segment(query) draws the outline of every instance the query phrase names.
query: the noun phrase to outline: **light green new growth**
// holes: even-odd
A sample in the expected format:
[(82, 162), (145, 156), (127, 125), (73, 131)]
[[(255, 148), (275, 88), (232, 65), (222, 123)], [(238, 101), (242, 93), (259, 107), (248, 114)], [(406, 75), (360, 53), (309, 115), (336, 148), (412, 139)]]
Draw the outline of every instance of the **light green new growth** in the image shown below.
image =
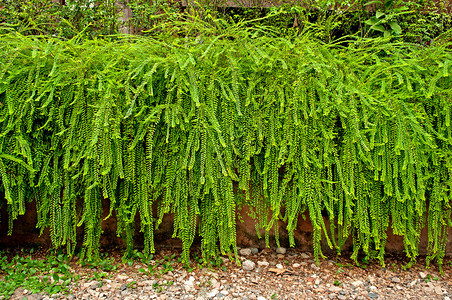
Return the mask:
[(417, 256), (421, 229), (427, 225), (430, 257), (441, 265), (451, 221), (450, 188), (452, 177), (451, 83), (452, 61), (451, 44), (445, 43), (427, 47), (377, 40), (350, 40), (342, 44), (323, 44), (307, 32), (283, 39), (271, 28), (226, 25), (222, 20), (174, 22), (171, 33), (163, 31), (156, 37), (107, 37), (103, 39), (84, 40), (79, 36), (67, 41), (50, 37), (9, 34), (0, 37), (0, 175), (11, 231), (14, 220), (25, 212), (25, 201), (36, 201), (39, 229), (49, 228), (53, 247), (66, 246), (70, 254), (75, 250), (77, 229), (84, 229), (83, 251), (87, 259), (98, 254), (103, 204), (109, 203), (110, 213), (118, 219), (118, 234), (123, 235), (131, 254), (137, 216), (145, 239), (145, 253), (154, 252), (153, 234), (168, 213), (174, 215), (174, 236), (183, 241), (183, 258), (188, 261), (190, 248), (196, 236), (200, 236), (203, 254), (207, 257), (222, 253), (236, 253), (236, 222), (238, 209), (248, 205), (256, 221), (257, 234), (264, 233), (267, 241), (270, 230), (287, 229), (292, 247), (296, 246), (294, 234), (299, 216), (308, 216), (313, 226), (313, 242), (316, 259), (322, 256), (321, 241), (340, 251), (348, 238), (353, 237), (353, 259), (361, 252), (382, 262), (388, 229), (404, 237), (406, 254), (414, 260)]

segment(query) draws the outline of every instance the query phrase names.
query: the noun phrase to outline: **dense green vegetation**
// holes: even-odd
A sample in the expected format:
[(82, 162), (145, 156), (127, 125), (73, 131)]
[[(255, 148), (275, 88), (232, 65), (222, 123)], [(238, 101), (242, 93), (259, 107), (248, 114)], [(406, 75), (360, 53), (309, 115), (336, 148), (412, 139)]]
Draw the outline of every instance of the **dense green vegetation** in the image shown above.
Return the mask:
[(2, 276), (2, 280), (0, 280), (0, 296), (3, 299), (9, 299), (16, 289), (20, 287), (27, 289), (33, 293), (44, 292), (50, 294), (65, 292), (68, 290), (68, 285), (71, 281), (76, 280), (81, 276), (75, 275), (71, 270), (67, 256), (62, 254), (56, 255), (49, 255), (40, 259), (33, 259), (32, 255), (34, 251), (32, 248), (30, 251), (21, 251), (11, 258), (4, 251), (0, 251), (0, 276)]
[[(144, 264), (145, 268), (141, 267), (136, 270), (143, 277), (151, 277), (155, 276), (159, 278), (180, 266), (182, 261), (180, 257), (176, 259), (176, 254), (155, 256), (151, 255), (145, 257), (141, 252), (134, 250), (129, 258), (124, 257), (120, 260), (108, 253), (103, 252), (94, 260), (78, 260), (61, 250), (53, 251), (46, 248), (46, 251), (30, 249), (12, 249), (8, 251), (0, 250), (0, 295), (3, 299), (18, 298), (17, 292), (22, 288), (33, 294), (42, 293), (49, 295), (59, 294), (61, 296), (73, 292), (73, 284), (82, 281), (87, 281), (98, 288), (104, 284), (104, 279), (110, 279), (117, 271), (126, 266), (131, 266), (136, 262)], [(194, 260), (192, 266), (201, 269), (206, 266), (219, 268), (223, 261), (218, 256), (215, 261), (205, 262), (194, 253), (193, 256)], [(152, 286), (154, 291), (158, 293), (162, 290), (162, 286), (155, 282)], [(133, 281), (126, 285), (133, 288), (137, 282)], [(187, 265), (187, 271), (191, 272), (193, 268)], [(174, 284), (171, 280), (168, 285)]]
[[(8, 28), (26, 34), (39, 34), (54, 35), (69, 39), (82, 31), (91, 38), (98, 36), (121, 33), (120, 28), (128, 28), (129, 33), (143, 35), (152, 35), (154, 27), (169, 21), (169, 27), (172, 19), (171, 14), (183, 12), (190, 14), (212, 15), (230, 21), (243, 21), (266, 17), (260, 24), (278, 27), (282, 32), (294, 32), (301, 31), (308, 27), (314, 27), (316, 37), (325, 41), (330, 41), (345, 35), (355, 34), (360, 37), (397, 36), (406, 41), (422, 44), (427, 44), (452, 27), (452, 2), (433, 0), (266, 0), (195, 0), (191, 1), (173, 0), (137, 0), (115, 1), (93, 0), (28, 0), (22, 1), (0, 0), (0, 23), (9, 25)], [(120, 3), (127, 3), (130, 13), (127, 20), (123, 20), (124, 8)], [(182, 6), (188, 2), (194, 6)], [(0, 32), (6, 29), (0, 26)]]
[[(314, 252), (317, 259), (322, 256), (320, 244), (322, 238), (339, 253), (348, 238), (353, 237), (353, 259), (361, 252), (382, 263), (388, 227), (404, 238), (406, 254), (414, 260), (417, 254), (421, 229), (428, 226), (429, 260), (436, 259), (441, 266), (451, 222), (450, 190), (452, 170), (451, 93), (451, 52), (450, 31), (443, 32), (428, 44), (405, 42), (396, 32), (373, 38), (348, 36), (338, 40), (318, 35), (317, 26), (306, 26), (293, 31), (264, 25), (279, 14), (267, 15), (257, 21), (230, 23), (205, 13), (204, 18), (168, 16), (146, 36), (109, 36), (95, 39), (83, 31), (70, 38), (22, 34), (10, 28), (0, 38), (0, 172), (3, 197), (0, 204), (6, 205), (11, 232), (15, 218), (25, 213), (25, 201), (36, 201), (39, 229), (49, 228), (53, 247), (66, 247), (68, 253), (75, 252), (77, 230), (84, 230), (83, 256), (89, 259), (98, 255), (103, 198), (108, 200), (111, 214), (118, 219), (118, 234), (123, 236), (131, 255), (135, 229), (144, 232), (144, 254), (154, 252), (153, 234), (166, 214), (174, 214), (174, 235), (183, 241), (183, 261), (188, 261), (190, 248), (196, 235), (200, 236), (204, 257), (215, 257), (218, 252), (236, 254), (236, 211), (245, 205), (251, 208), (258, 236), (261, 231), (267, 240), (269, 231), (287, 230), (293, 247), (298, 217), (307, 214), (313, 225)], [(140, 221), (140, 228), (134, 229), (136, 216)], [(277, 228), (280, 220), (285, 222), (285, 228)], [(326, 227), (324, 216), (332, 222)]]

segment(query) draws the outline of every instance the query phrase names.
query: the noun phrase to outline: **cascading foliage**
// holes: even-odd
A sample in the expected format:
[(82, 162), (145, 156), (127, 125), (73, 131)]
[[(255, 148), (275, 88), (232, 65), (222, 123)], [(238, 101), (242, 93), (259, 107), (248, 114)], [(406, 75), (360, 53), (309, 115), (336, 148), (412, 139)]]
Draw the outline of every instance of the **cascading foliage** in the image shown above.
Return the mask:
[(324, 238), (330, 246), (340, 251), (348, 238), (353, 237), (353, 259), (361, 252), (383, 262), (387, 231), (390, 226), (395, 234), (403, 236), (407, 256), (416, 259), (421, 229), (428, 227), (430, 259), (435, 259), (441, 265), (451, 221), (452, 137), (451, 119), (452, 103), (452, 51), (447, 42), (426, 47), (380, 40), (352, 40), (342, 44), (323, 44), (307, 32), (291, 37), (279, 37), (272, 29), (231, 25), (217, 20), (210, 22), (190, 22), (173, 25), (176, 30), (153, 37), (109, 37), (86, 41), (79, 36), (67, 41), (51, 37), (8, 34), (0, 36), (0, 180), (11, 229), (17, 216), (25, 213), (25, 201), (36, 201), (39, 229), (49, 227), (53, 247), (65, 246), (70, 253), (74, 252), (77, 230), (84, 230), (83, 254), (88, 258), (98, 254), (104, 198), (109, 201), (110, 211), (118, 220), (118, 233), (124, 236), (130, 250), (133, 246), (135, 218), (139, 217), (146, 254), (154, 251), (153, 233), (166, 214), (174, 214), (174, 235), (183, 241), (183, 257), (187, 262), (194, 237), (200, 235), (203, 254), (207, 257), (222, 253), (236, 253), (236, 214), (239, 207), (249, 206), (256, 221), (257, 234), (275, 229), (284, 221), (292, 246), (299, 216), (308, 215), (313, 226), (314, 251), (317, 259), (322, 256), (320, 242)]

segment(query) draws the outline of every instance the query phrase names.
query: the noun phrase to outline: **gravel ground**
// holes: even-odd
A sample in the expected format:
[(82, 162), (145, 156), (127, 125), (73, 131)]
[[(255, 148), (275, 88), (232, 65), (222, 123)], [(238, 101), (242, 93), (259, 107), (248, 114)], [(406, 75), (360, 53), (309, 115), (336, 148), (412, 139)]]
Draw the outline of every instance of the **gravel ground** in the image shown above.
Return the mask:
[[(92, 279), (101, 271), (81, 267), (75, 260), (71, 265), (72, 271), (81, 275), (81, 279), (70, 285), (70, 295), (54, 295), (32, 294), (22, 289), (16, 290), (12, 299), (120, 299), (128, 300), (137, 299), (240, 299), (245, 300), (286, 299), (452, 299), (452, 260), (446, 257), (444, 265), (444, 276), (440, 276), (437, 266), (426, 269), (424, 259), (420, 258), (417, 264), (405, 271), (402, 267), (407, 261), (393, 257), (387, 257), (385, 269), (373, 262), (365, 268), (356, 266), (348, 258), (332, 256), (322, 260), (319, 266), (315, 265), (312, 254), (284, 248), (268, 249), (243, 248), (239, 250), (242, 263), (241, 267), (225, 258), (221, 268), (204, 268), (200, 266), (187, 271), (180, 262), (171, 261), (171, 268), (160, 264), (153, 275), (141, 272), (148, 267), (139, 262), (128, 265), (121, 264), (119, 251), (114, 255), (119, 269), (104, 274), (102, 278)], [(173, 254), (180, 255), (178, 250), (164, 249), (154, 256), (152, 263), (166, 259)]]

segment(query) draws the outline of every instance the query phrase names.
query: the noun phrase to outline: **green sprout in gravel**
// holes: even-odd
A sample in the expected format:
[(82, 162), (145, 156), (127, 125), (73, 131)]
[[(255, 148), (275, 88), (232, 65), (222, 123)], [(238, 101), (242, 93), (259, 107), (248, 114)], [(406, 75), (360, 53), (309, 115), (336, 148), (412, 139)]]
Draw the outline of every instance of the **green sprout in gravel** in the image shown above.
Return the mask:
[(86, 260), (81, 260), (80, 263), (82, 267), (101, 270), (101, 271), (105, 272), (109, 272), (117, 270), (117, 266), (115, 265), (114, 258), (110, 257), (107, 257), (107, 255), (100, 255), (102, 256), (98, 259)]
[(11, 258), (6, 252), (0, 251), (0, 297), (4, 299), (9, 299), (16, 289), (23, 288), (28, 290), (33, 293), (41, 293), (54, 294), (67, 292), (70, 282), (74, 279), (74, 275), (68, 264), (68, 257), (62, 254), (54, 255), (49, 255), (43, 259), (34, 259), (31, 254), (35, 251), (31, 251), (18, 254)]

